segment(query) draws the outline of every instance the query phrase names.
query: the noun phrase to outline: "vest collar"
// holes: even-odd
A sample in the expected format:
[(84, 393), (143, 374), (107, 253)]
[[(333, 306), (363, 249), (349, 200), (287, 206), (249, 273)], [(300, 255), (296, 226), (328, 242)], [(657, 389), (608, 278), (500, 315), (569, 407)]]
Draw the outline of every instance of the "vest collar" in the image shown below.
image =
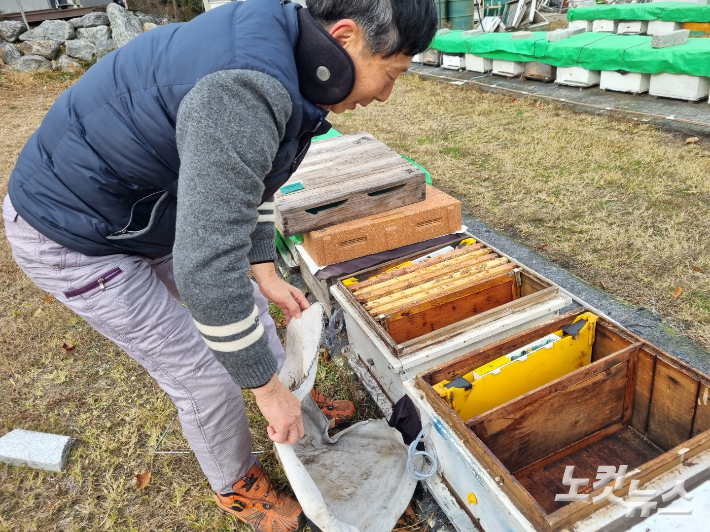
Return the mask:
[(297, 10), (299, 30), (299, 35), (295, 50), (295, 58), (299, 81), (299, 91), (308, 100), (319, 105), (333, 105), (341, 102), (349, 96), (353, 89), (355, 82), (355, 66), (348, 52), (324, 29), (313, 18), (304, 7)]

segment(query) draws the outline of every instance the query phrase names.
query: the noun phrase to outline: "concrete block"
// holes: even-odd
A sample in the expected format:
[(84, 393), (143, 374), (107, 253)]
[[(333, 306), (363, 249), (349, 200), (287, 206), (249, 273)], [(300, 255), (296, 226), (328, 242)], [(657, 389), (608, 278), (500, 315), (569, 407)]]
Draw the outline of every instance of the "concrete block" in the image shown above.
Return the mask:
[(530, 39), (534, 38), (534, 36), (533, 32), (525, 31), (519, 31), (521, 32), (516, 32), (512, 33), (511, 39), (514, 40), (526, 39)]
[(476, 29), (468, 30), (462, 32), (462, 37), (466, 38), (471, 37), (478, 35), (482, 35), (484, 33), (483, 28), (479, 25)]
[(447, 28), (440, 28), (442, 29), (438, 29), (436, 33), (438, 35), (444, 35), (449, 33), (451, 29)]
[(670, 33), (658, 35), (654, 35), (651, 42), (652, 48), (664, 48), (683, 44), (687, 42), (690, 34), (690, 30), (685, 29), (681, 30), (677, 30)]
[(64, 468), (71, 448), (71, 437), (18, 429), (14, 429), (0, 438), (0, 461), (15, 466), (26, 466), (32, 468), (58, 472)]
[(683, 23), (668, 21), (654, 20), (649, 22), (647, 32), (648, 35), (659, 35), (673, 32), (678, 30), (683, 29)]
[(572, 36), (586, 32), (586, 29), (582, 27), (576, 27), (574, 28), (560, 29), (552, 31), (547, 33), (546, 37), (549, 42), (554, 42), (566, 39)]
[(569, 7), (572, 9), (590, 7), (596, 7), (596, 1), (594, 0), (570, 0), (569, 5)]

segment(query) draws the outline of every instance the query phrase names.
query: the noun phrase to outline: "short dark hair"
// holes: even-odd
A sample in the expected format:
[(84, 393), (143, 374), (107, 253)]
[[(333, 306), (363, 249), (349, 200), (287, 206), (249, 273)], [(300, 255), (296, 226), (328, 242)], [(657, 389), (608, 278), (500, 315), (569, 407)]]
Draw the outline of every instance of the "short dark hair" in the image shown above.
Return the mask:
[(401, 53), (412, 56), (426, 50), (433, 39), (437, 28), (437, 13), (434, 0), (307, 0), (307, 7), (311, 15), (323, 26), (328, 28), (338, 21), (344, 19), (352, 19), (364, 30), (366, 39), (372, 53), (388, 57)]

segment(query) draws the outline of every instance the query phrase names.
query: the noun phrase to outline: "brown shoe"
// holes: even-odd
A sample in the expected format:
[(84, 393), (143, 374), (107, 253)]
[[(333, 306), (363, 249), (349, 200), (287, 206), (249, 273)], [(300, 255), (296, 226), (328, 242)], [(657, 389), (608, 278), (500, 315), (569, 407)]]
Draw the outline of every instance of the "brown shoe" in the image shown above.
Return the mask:
[(215, 493), (215, 501), (220, 508), (234, 515), (255, 532), (297, 532), (302, 530), (306, 524), (306, 520), (299, 503), (294, 498), (279, 493), (274, 489), (266, 472), (259, 464), (255, 464), (246, 475), (233, 485), (234, 492), (226, 494)]
[(311, 391), (311, 395), (314, 401), (329, 421), (329, 428), (337, 428), (353, 419), (355, 412), (355, 407), (352, 401), (344, 400), (333, 400), (326, 397), (314, 388)]

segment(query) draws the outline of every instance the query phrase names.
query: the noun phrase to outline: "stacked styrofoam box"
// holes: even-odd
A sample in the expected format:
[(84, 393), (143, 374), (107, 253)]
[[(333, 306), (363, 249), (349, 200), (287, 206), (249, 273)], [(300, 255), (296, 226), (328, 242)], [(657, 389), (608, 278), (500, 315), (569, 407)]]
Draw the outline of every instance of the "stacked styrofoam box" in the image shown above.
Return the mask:
[(465, 67), (465, 59), (463, 54), (448, 54), (444, 53), (442, 56), (442, 62), (441, 64), (442, 68), (453, 70), (463, 70)]
[(590, 70), (575, 66), (576, 67), (558, 67), (557, 72), (557, 77), (556, 82), (561, 83), (559, 84), (581, 87), (588, 87), (599, 84), (600, 80), (600, 71), (596, 70)]
[(493, 59), (492, 64), (492, 74), (507, 77), (514, 77), (521, 76), (524, 72), (524, 62), (517, 62)]
[(585, 30), (585, 32), (592, 32), (593, 23), (592, 21), (584, 20), (569, 21), (568, 27), (571, 29), (581, 28)]
[(618, 21), (616, 33), (620, 35), (642, 35), (647, 33), (648, 29), (648, 21)]
[(465, 56), (465, 69), (469, 71), (484, 73), (490, 72), (492, 69), (492, 60), (479, 56), (472, 54), (467, 53)]
[(649, 95), (693, 101), (697, 101), (708, 97), (710, 93), (710, 79), (706, 77), (693, 76), (681, 74), (660, 73), (651, 75), (649, 91)]
[(622, 73), (615, 71), (602, 71), (600, 78), (600, 88), (604, 90), (609, 90), (619, 92), (625, 92), (637, 94), (648, 92), (650, 83), (650, 74), (645, 74), (633, 72), (628, 72)]
[(658, 35), (670, 33), (674, 31), (677, 31), (683, 28), (683, 24), (679, 22), (664, 21), (658, 20), (654, 20), (649, 22), (647, 30), (647, 35)]
[(593, 20), (592, 29), (593, 32), (601, 32), (616, 33), (618, 21), (614, 20), (603, 19)]

